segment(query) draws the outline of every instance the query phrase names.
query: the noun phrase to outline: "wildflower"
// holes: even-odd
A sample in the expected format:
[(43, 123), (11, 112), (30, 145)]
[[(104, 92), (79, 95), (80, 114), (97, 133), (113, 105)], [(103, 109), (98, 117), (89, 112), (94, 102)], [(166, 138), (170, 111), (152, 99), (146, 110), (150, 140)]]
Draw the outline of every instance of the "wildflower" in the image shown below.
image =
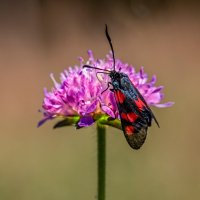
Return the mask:
[[(111, 53), (108, 54), (105, 59), (95, 59), (93, 55), (92, 51), (88, 51), (89, 58), (85, 63), (83, 58), (79, 58), (80, 63), (79, 66), (71, 67), (60, 74), (60, 83), (56, 82), (52, 73), (50, 76), (54, 83), (54, 86), (51, 91), (44, 90), (44, 98), (42, 106), (43, 118), (38, 124), (39, 127), (48, 120), (56, 118), (63, 119), (54, 126), (54, 128), (74, 124), (78, 128), (89, 126), (93, 124), (97, 120), (101, 120), (102, 123), (120, 128), (119, 115), (114, 95), (109, 89), (102, 93), (106, 88), (110, 78), (107, 74), (97, 74), (97, 70), (83, 68), (81, 67), (85, 64), (108, 70), (113, 70), (113, 58)], [(148, 76), (144, 71), (143, 67), (140, 68), (139, 72), (136, 72), (133, 66), (123, 62), (119, 59), (116, 59), (116, 66), (115, 64), (116, 71), (122, 72), (128, 75), (130, 79), (145, 99), (148, 105), (159, 107), (168, 107), (172, 105), (172, 102), (162, 104), (160, 103), (163, 98), (162, 87), (163, 86), (155, 87), (156, 79), (154, 75), (150, 81), (148, 81)]]

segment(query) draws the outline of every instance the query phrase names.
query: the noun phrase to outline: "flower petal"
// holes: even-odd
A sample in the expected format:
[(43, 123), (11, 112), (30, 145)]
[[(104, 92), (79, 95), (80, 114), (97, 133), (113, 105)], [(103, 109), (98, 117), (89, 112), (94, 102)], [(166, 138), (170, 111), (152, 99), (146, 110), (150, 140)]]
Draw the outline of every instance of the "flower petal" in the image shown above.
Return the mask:
[(38, 127), (39, 127), (44, 124), (47, 120), (53, 119), (53, 117), (51, 116), (47, 116), (49, 117), (44, 118), (38, 122), (37, 128)]
[(175, 104), (173, 103), (175, 102), (166, 102), (168, 103), (159, 104), (155, 104), (155, 106), (159, 108), (170, 107)]
[(114, 113), (112, 109), (107, 106), (103, 105), (102, 107), (101, 105), (102, 110), (107, 114), (113, 118), (116, 118)]
[(77, 128), (86, 127), (91, 125), (95, 122), (94, 121), (92, 117), (93, 116), (87, 115), (89, 116), (85, 116), (81, 117), (80, 122), (79, 120)]
[[(109, 89), (101, 94), (105, 89), (110, 81), (110, 76), (107, 74), (102, 74), (97, 78), (97, 74), (98, 70), (89, 68), (84, 69), (81, 67), (85, 64), (107, 70), (113, 70), (113, 59), (112, 52), (106, 55), (105, 59), (95, 59), (93, 53), (90, 49), (88, 52), (88, 60), (84, 61), (83, 57), (79, 57), (79, 65), (69, 68), (60, 74), (60, 83), (55, 80), (53, 74), (49, 74), (54, 84), (54, 86), (51, 91), (44, 90), (44, 98), (42, 106), (43, 110), (42, 110), (44, 117), (38, 124), (39, 127), (48, 120), (54, 118), (61, 116), (65, 118), (71, 116), (75, 116), (79, 115), (80, 119), (77, 126), (78, 128), (92, 125), (95, 121), (92, 116), (96, 114), (105, 114), (115, 119), (119, 118), (119, 112), (114, 94)], [(115, 64), (116, 71), (126, 74), (134, 85), (140, 92), (142, 94), (148, 105), (159, 107), (159, 108), (172, 106), (174, 102), (170, 102), (161, 104), (160, 103), (164, 96), (162, 92), (163, 86), (154, 86), (156, 82), (156, 78), (155, 74), (149, 82), (148, 77), (142, 66), (138, 72), (136, 72), (133, 66), (123, 62), (119, 59), (115, 59), (116, 66)], [(101, 78), (101, 80), (97, 79)]]

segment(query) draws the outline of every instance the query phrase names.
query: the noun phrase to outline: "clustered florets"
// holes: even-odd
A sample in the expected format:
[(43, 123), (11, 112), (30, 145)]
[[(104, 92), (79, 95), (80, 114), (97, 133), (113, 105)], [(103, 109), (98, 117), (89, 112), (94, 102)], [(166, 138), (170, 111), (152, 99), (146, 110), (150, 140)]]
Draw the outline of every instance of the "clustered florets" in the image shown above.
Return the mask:
[[(114, 95), (110, 90), (108, 90), (101, 94), (106, 87), (110, 79), (108, 75), (103, 73), (97, 74), (98, 70), (82, 68), (84, 64), (97, 67), (102, 69), (113, 70), (113, 59), (111, 53), (106, 56), (106, 59), (95, 59), (93, 55), (92, 51), (88, 51), (89, 58), (87, 62), (84, 62), (83, 58), (79, 58), (80, 65), (73, 68), (69, 68), (63, 72), (60, 76), (60, 83), (56, 82), (52, 73), (50, 76), (54, 83), (54, 88), (49, 92), (45, 87), (44, 92), (44, 98), (42, 106), (42, 111), (44, 115), (43, 119), (39, 122), (39, 126), (43, 124), (46, 120), (55, 118), (60, 117), (79, 116), (78, 126), (81, 127), (88, 126), (94, 123), (94, 114), (105, 114), (113, 118), (119, 118), (119, 115)], [(122, 72), (128, 75), (130, 79), (140, 92), (142, 94), (148, 105), (159, 107), (170, 107), (173, 103), (171, 102), (160, 104), (161, 100), (163, 99), (162, 86), (157, 87), (155, 86), (156, 80), (156, 76), (153, 76), (149, 82), (148, 79), (148, 75), (144, 71), (143, 67), (141, 67), (139, 72), (135, 72), (134, 67), (126, 63), (124, 63), (120, 60), (116, 58), (116, 71)]]

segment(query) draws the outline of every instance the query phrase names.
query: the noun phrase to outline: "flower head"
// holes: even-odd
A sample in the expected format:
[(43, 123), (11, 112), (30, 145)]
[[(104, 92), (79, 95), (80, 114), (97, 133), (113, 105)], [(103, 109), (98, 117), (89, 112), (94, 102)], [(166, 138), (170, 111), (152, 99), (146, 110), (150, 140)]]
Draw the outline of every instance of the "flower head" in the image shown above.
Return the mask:
[[(102, 94), (111, 78), (106, 74), (97, 74), (98, 70), (82, 68), (84, 64), (108, 70), (113, 70), (113, 60), (111, 52), (108, 54), (105, 59), (95, 59), (93, 55), (92, 51), (88, 51), (89, 58), (85, 63), (83, 58), (79, 58), (80, 64), (72, 68), (71, 67), (60, 74), (60, 82), (58, 83), (54, 78), (53, 74), (49, 75), (55, 84), (51, 91), (44, 90), (44, 98), (42, 106), (43, 118), (38, 124), (38, 126), (42, 125), (46, 120), (57, 118), (61, 118), (64, 119), (55, 126), (55, 127), (74, 124), (79, 128), (91, 125), (101, 116), (104, 116), (104, 120), (106, 119), (108, 125), (109, 123), (109, 119), (119, 119), (119, 115), (114, 94), (108, 89)], [(132, 82), (142, 95), (146, 101), (148, 105), (159, 107), (167, 107), (172, 105), (174, 103), (171, 102), (160, 104), (161, 100), (163, 99), (162, 86), (157, 87), (155, 86), (156, 80), (156, 76), (152, 76), (152, 80), (148, 81), (148, 75), (144, 71), (143, 67), (140, 68), (139, 72), (136, 72), (133, 66), (116, 59), (116, 71), (122, 72), (128, 75)], [(111, 122), (110, 125), (115, 126)]]

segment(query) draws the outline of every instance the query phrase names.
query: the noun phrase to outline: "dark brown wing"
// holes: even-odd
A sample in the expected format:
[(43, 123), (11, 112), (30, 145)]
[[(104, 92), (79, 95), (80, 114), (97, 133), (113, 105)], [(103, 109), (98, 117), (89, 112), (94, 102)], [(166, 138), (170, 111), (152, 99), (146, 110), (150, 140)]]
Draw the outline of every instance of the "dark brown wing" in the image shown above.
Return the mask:
[(147, 128), (143, 127), (141, 127), (139, 131), (133, 130), (135, 131), (129, 132), (125, 131), (127, 127), (125, 127), (124, 134), (129, 145), (134, 149), (139, 149), (144, 143), (146, 139), (147, 133)]

